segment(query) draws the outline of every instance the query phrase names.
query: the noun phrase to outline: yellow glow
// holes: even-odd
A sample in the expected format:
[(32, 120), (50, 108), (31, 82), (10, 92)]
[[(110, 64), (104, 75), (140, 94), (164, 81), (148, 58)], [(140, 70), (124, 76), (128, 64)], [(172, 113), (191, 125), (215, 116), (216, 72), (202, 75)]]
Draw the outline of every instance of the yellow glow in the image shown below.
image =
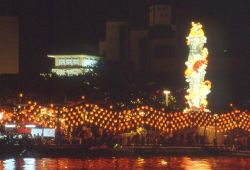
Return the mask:
[(20, 92), (19, 97), (22, 98), (23, 96), (22, 92), (21, 94)]
[(206, 109), (206, 108), (208, 104), (207, 99), (206, 101), (207, 96), (211, 91), (210, 92), (211, 86), (211, 82), (207, 80), (204, 80), (206, 72), (208, 51), (207, 48), (203, 47), (206, 42), (206, 38), (201, 24), (199, 23), (192, 22), (192, 27), (190, 30), (189, 36), (187, 38), (187, 46), (188, 44), (190, 50), (189, 54), (188, 59), (185, 63), (187, 65), (187, 69), (185, 70), (185, 74), (186, 80), (189, 84), (189, 89), (188, 87), (187, 92), (188, 94), (184, 97), (188, 100), (187, 101), (189, 107), (184, 110), (184, 112), (195, 111), (210, 111)]
[[(131, 131), (142, 133), (144, 133), (143, 126), (144, 124), (161, 132), (167, 134), (182, 130), (186, 128), (201, 127), (205, 125), (210, 126), (214, 126), (216, 120), (217, 132), (226, 132), (236, 128), (240, 128), (248, 132), (250, 131), (249, 116), (250, 112), (243, 111), (236, 109), (228, 113), (213, 115), (209, 113), (197, 114), (195, 117), (191, 114), (184, 114), (181, 112), (168, 112), (162, 109), (158, 110), (152, 107), (147, 106), (139, 106), (133, 109), (114, 111), (112, 107), (104, 108), (96, 104), (76, 104), (72, 106), (61, 106), (47, 107), (47, 110), (43, 110), (45, 107), (34, 101), (33, 104), (26, 107), (23, 107), (21, 111), (17, 112), (2, 110), (3, 116), (0, 120), (1, 124), (5, 124), (12, 123), (18, 125), (23, 123), (29, 120), (30, 123), (39, 125), (43, 127), (55, 127), (58, 120), (58, 113), (60, 113), (59, 121), (61, 122), (61, 128), (66, 132), (71, 132), (73, 127), (77, 127), (79, 125), (83, 125), (90, 124), (95, 125), (102, 129), (105, 129), (112, 133), (121, 133)], [(202, 100), (203, 105), (207, 105), (206, 100)], [(46, 111), (46, 114), (43, 114), (42, 111)], [(209, 81), (204, 83), (209, 85)]]
[(168, 90), (164, 90), (163, 93), (167, 95), (168, 94), (170, 94), (170, 91)]

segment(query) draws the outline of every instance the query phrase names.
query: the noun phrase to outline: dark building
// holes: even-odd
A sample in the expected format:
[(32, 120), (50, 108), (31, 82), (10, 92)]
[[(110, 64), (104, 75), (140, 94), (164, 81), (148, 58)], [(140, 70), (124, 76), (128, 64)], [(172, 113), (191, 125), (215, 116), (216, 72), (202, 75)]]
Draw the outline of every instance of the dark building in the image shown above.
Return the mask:
[(125, 21), (110, 21), (106, 23), (106, 34), (105, 41), (101, 41), (99, 44), (100, 53), (109, 60), (112, 60), (124, 62), (132, 62), (136, 70), (142, 72), (150, 72), (154, 73), (161, 72), (171, 72), (176, 66), (174, 61), (176, 60), (176, 27), (173, 21), (173, 10), (171, 6), (166, 3), (160, 3), (154, 0), (154, 3), (150, 3), (148, 13), (148, 24), (145, 26), (134, 26), (130, 23)]
[(18, 17), (6, 16), (0, 16), (0, 65), (0, 74), (18, 74), (19, 72), (19, 28)]

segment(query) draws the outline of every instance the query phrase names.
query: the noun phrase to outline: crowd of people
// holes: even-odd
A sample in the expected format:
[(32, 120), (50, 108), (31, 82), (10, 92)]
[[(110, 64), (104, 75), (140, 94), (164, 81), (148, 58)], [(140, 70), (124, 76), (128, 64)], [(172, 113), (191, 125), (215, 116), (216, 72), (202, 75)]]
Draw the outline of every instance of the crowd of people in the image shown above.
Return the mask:
[(213, 138), (213, 140), (209, 141), (207, 136), (204, 136), (194, 132), (186, 132), (184, 131), (172, 134), (162, 134), (156, 131), (152, 130), (146, 130), (145, 128), (143, 132), (138, 132), (134, 131), (127, 133), (113, 134), (105, 130), (99, 128), (95, 126), (85, 127), (75, 128), (68, 139), (65, 134), (57, 130), (57, 132), (55, 140), (56, 144), (60, 145), (69, 144), (76, 144), (88, 146), (94, 146), (107, 145), (108, 147), (112, 147), (117, 144), (123, 146), (188, 146), (186, 147), (199, 146), (203, 147), (210, 146), (208, 147), (233, 148), (243, 150), (250, 150), (250, 135), (238, 135), (230, 134), (225, 137), (220, 143), (217, 138)]
[(204, 136), (189, 132), (187, 133), (183, 132), (172, 134), (161, 134), (155, 131), (151, 130), (145, 130), (142, 132), (134, 132), (119, 134), (113, 134), (105, 130), (99, 128), (95, 126), (86, 126), (82, 127), (75, 128), (70, 135), (66, 134), (62, 131), (58, 130), (55, 131), (55, 137), (45, 137), (39, 134), (22, 134), (15, 131), (8, 131), (1, 129), (0, 147), (10, 146), (14, 146), (22, 148), (30, 148), (33, 146), (58, 146), (62, 147), (71, 146), (83, 146), (86, 148), (91, 148), (95, 147), (100, 148), (113, 148), (119, 146), (136, 146), (140, 147), (145, 146), (155, 147), (168, 146), (181, 146), (192, 147), (196, 146), (205, 147), (215, 147), (231, 149), (244, 150), (250, 150), (250, 136), (229, 135), (224, 139), (223, 143), (218, 143), (216, 138), (214, 138), (213, 142), (208, 142), (205, 136)]

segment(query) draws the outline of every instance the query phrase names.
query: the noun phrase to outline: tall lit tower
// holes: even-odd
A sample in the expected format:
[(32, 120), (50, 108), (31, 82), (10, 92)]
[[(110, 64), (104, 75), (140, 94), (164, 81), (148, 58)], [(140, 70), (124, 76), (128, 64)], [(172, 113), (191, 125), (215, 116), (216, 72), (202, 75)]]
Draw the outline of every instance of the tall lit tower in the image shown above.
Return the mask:
[(204, 34), (204, 32), (200, 23), (196, 23), (192, 22), (192, 27), (189, 34), (187, 38), (187, 44), (189, 47), (189, 52), (188, 61), (185, 62), (187, 69), (185, 70), (185, 74), (186, 80), (189, 84), (187, 91), (188, 94), (184, 97), (187, 99), (188, 106), (189, 107), (184, 110), (184, 112), (197, 111), (209, 111), (209, 110), (205, 108), (207, 107), (208, 103), (206, 99), (208, 94), (210, 93), (211, 86), (211, 82), (207, 80), (205, 80), (206, 69), (208, 61), (207, 59), (208, 53), (208, 52), (207, 48), (204, 48), (204, 44), (205, 44), (207, 39)]

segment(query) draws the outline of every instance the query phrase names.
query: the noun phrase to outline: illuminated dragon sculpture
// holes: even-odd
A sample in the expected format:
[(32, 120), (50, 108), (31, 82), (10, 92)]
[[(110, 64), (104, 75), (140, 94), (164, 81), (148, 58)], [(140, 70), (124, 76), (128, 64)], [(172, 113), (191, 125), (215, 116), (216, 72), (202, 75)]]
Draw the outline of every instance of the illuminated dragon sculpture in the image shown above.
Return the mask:
[(184, 112), (197, 111), (209, 111), (209, 110), (205, 108), (207, 107), (208, 103), (206, 99), (208, 94), (210, 93), (211, 86), (211, 82), (207, 80), (205, 80), (206, 69), (208, 61), (207, 59), (208, 53), (208, 49), (203, 47), (206, 42), (207, 38), (205, 37), (204, 32), (200, 23), (196, 23), (192, 22), (192, 27), (189, 34), (187, 38), (187, 44), (189, 47), (189, 52), (188, 61), (185, 62), (187, 68), (185, 71), (185, 76), (186, 80), (189, 84), (187, 91), (188, 94), (185, 97), (187, 101), (189, 107), (184, 110)]

